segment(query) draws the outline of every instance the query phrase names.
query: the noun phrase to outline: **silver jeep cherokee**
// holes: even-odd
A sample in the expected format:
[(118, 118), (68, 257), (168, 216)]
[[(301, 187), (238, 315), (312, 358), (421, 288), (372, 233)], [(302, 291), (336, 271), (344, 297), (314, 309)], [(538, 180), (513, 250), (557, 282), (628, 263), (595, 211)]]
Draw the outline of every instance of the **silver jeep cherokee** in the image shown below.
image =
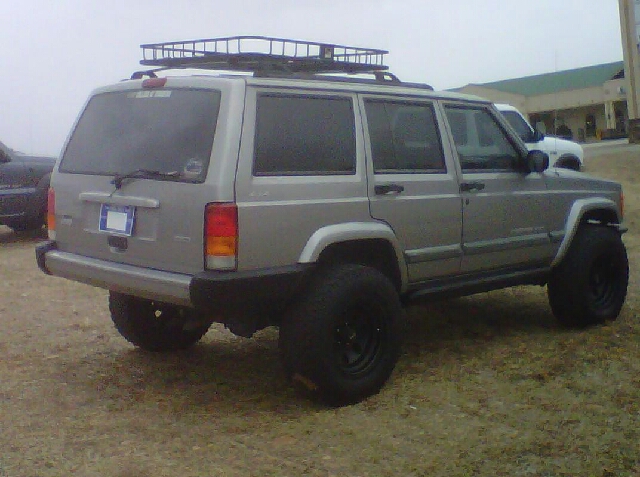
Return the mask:
[[(44, 272), (108, 289), (111, 315), (118, 331), (135, 346), (154, 351), (182, 350), (196, 343), (214, 322), (224, 323), (232, 332), (246, 337), (271, 324), (279, 326), (281, 355), (287, 375), (330, 405), (351, 404), (379, 391), (392, 372), (399, 355), (403, 305), (420, 296), (462, 295), (522, 284), (547, 285), (551, 308), (561, 324), (580, 327), (616, 319), (624, 303), (628, 280), (628, 262), (622, 238), (623, 203), (621, 185), (568, 170), (548, 169), (548, 156), (539, 151), (529, 151), (490, 102), (474, 97), (434, 91), (429, 86), (402, 83), (381, 64), (385, 51), (262, 37), (234, 37), (205, 40), (143, 45), (143, 64), (156, 69), (133, 74), (132, 79), (93, 91), (75, 125), (52, 174), (48, 216), (50, 240), (37, 247), (37, 262)], [(247, 74), (157, 76), (158, 71), (183, 68), (254, 72)], [(323, 73), (373, 73), (374, 79), (329, 75)]]

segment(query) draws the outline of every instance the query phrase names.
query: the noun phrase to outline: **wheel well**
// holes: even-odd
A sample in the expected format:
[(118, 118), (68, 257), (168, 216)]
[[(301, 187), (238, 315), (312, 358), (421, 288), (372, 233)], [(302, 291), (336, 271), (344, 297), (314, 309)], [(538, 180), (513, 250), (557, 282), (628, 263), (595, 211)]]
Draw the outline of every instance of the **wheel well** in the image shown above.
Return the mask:
[(607, 209), (599, 209), (595, 210), (591, 210), (585, 213), (580, 220), (580, 224), (599, 224), (601, 225), (618, 224), (619, 222), (617, 215), (613, 210)]
[(399, 266), (393, 246), (387, 241), (383, 239), (366, 239), (361, 240), (342, 242), (333, 244), (324, 249), (320, 255), (318, 261), (319, 264), (324, 265), (334, 263), (351, 263), (370, 266), (380, 271), (389, 278), (398, 291), (402, 286)]
[(580, 161), (577, 156), (571, 155), (567, 155), (559, 158), (554, 165), (554, 166), (558, 167), (562, 167), (578, 171), (581, 167)]

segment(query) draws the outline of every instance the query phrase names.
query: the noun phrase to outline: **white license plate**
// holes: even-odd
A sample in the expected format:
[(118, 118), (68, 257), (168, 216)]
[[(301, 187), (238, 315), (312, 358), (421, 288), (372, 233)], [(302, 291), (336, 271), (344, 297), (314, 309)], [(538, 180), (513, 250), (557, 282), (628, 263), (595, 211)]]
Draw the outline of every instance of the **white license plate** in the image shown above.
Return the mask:
[(102, 204), (100, 213), (99, 230), (104, 232), (108, 232), (122, 235), (131, 236), (133, 230), (135, 211), (135, 207), (131, 206), (121, 206), (110, 204)]

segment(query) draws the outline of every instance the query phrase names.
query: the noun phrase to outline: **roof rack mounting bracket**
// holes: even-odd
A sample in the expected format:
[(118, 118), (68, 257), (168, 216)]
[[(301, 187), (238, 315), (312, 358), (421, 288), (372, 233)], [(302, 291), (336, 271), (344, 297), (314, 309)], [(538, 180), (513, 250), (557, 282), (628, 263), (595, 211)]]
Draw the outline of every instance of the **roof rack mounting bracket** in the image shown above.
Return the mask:
[(137, 71), (133, 73), (132, 74), (130, 79), (141, 79), (145, 77), (146, 76), (149, 78), (157, 78), (157, 76), (154, 71), (159, 71), (162, 69), (155, 69), (157, 70)]
[(377, 71), (373, 73), (376, 80), (376, 81), (383, 82), (397, 83), (401, 83), (401, 82), (397, 76), (387, 71)]

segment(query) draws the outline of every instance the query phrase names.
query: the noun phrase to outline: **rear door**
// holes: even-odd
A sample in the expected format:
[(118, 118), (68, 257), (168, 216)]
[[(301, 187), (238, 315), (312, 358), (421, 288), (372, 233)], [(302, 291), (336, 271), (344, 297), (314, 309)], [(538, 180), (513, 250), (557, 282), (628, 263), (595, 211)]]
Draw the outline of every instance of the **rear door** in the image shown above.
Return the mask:
[(482, 272), (490, 270), (526, 266), (545, 261), (551, 252), (549, 232), (545, 218), (549, 204), (543, 175), (538, 173), (527, 173), (523, 171), (523, 163), (526, 152), (505, 129), (488, 105), (465, 105), (449, 104), (445, 108), (460, 163), (461, 173), (460, 191), (463, 201), (463, 245), (464, 257), (462, 263), (462, 272)]
[(404, 251), (410, 282), (416, 282), (429, 278), (457, 273), (460, 268), (462, 209), (453, 159), (445, 153), (450, 147), (443, 148), (441, 124), (439, 112), (432, 101), (420, 99), (403, 100), (391, 97), (365, 96), (361, 100), (361, 107), (364, 115), (369, 177), (368, 191), (371, 215), (389, 224), (397, 236)]
[(288, 266), (297, 262), (314, 233), (345, 224), (363, 223), (369, 220), (369, 214), (364, 167), (362, 128), (356, 128), (356, 94), (351, 92), (297, 88), (258, 83), (247, 90), (236, 192), (240, 233), (239, 252), (239, 270)]

